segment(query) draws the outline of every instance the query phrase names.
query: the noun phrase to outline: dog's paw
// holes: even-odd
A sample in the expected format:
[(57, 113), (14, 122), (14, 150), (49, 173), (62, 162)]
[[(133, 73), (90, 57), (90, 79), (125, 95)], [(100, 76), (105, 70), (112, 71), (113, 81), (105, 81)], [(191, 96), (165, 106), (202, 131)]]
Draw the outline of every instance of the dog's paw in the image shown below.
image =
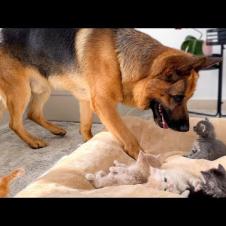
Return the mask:
[(138, 158), (139, 152), (139, 144), (135, 137), (132, 137), (129, 139), (130, 141), (131, 142), (124, 144), (124, 150), (129, 156), (135, 160)]
[(85, 131), (80, 128), (79, 130), (79, 134), (82, 135), (82, 139), (84, 143), (90, 140), (93, 136), (92, 132), (90, 131), (86, 131), (85, 129)]
[(58, 136), (62, 136), (62, 137), (66, 135), (67, 131), (62, 128), (56, 128), (50, 132), (54, 133), (53, 134)]
[(30, 144), (29, 142), (29, 146), (33, 149), (38, 149), (43, 148), (49, 145), (44, 141), (40, 139), (34, 139)]

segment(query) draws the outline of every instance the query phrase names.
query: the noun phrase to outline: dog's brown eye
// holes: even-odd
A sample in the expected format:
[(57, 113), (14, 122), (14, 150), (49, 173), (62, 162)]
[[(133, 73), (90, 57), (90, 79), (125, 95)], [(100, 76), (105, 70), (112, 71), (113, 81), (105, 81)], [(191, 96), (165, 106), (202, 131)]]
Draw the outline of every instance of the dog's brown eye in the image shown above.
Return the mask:
[(170, 74), (168, 74), (166, 78), (163, 78), (168, 82), (173, 83), (177, 82), (180, 78), (180, 76), (177, 76), (179, 75), (175, 72), (174, 72)]
[(181, 103), (184, 98), (184, 95), (174, 95), (176, 96), (172, 96), (173, 100), (177, 103)]
[(171, 74), (169, 75), (164, 79), (168, 82), (172, 82), (173, 75)]

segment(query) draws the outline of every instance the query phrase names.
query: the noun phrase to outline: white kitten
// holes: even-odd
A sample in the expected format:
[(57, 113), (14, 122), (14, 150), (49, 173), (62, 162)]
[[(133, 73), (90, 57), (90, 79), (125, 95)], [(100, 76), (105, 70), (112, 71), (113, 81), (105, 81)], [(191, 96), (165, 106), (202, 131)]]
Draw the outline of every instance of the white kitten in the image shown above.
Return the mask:
[(159, 169), (151, 167), (150, 168), (150, 178), (151, 178), (160, 182), (161, 183), (166, 183), (167, 185), (167, 191), (183, 195), (183, 196), (188, 197), (189, 193), (189, 189), (192, 187), (196, 193), (198, 191), (201, 189), (201, 180), (198, 178), (182, 170), (168, 169)]

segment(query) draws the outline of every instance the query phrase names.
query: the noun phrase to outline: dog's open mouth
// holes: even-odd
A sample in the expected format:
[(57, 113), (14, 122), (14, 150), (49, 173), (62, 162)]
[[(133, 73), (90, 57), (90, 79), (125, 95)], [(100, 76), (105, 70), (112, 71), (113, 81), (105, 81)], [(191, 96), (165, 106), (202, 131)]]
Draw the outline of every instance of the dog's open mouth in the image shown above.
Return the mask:
[(167, 129), (169, 128), (168, 123), (168, 113), (166, 108), (164, 108), (164, 106), (157, 101), (153, 100), (150, 104), (150, 108), (152, 109), (154, 117), (155, 122), (162, 128)]

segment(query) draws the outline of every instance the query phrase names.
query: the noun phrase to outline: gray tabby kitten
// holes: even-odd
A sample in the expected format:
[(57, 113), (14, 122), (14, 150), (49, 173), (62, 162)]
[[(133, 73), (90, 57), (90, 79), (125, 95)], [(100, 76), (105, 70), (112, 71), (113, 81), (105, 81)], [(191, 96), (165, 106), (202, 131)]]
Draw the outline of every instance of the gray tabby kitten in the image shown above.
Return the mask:
[(204, 179), (204, 181), (201, 186), (202, 191), (206, 194), (216, 198), (221, 198), (226, 197), (226, 172), (223, 166), (219, 164), (218, 168), (216, 169), (210, 169), (209, 171), (201, 172)]
[(194, 159), (201, 159), (214, 160), (226, 155), (226, 145), (221, 141), (217, 139), (216, 138), (214, 128), (210, 121), (206, 118), (206, 119), (201, 121), (197, 123), (197, 125), (193, 128), (199, 137), (198, 138), (194, 143), (192, 149), (192, 150), (189, 154), (184, 156), (186, 157)]

